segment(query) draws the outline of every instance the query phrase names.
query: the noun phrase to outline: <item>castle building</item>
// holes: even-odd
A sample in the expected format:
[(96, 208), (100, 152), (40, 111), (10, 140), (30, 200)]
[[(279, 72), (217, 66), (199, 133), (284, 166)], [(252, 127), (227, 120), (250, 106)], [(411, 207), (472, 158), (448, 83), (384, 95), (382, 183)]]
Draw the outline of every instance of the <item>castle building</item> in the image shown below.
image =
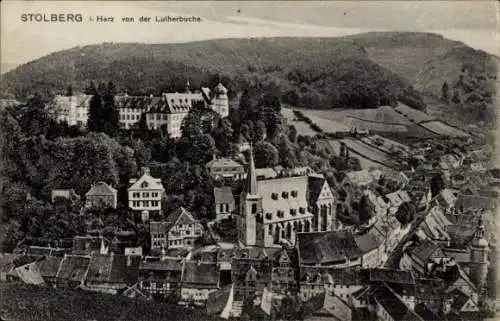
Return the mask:
[(282, 243), (294, 244), (297, 232), (330, 231), (336, 230), (335, 201), (329, 185), (323, 177), (314, 174), (279, 176), (267, 179), (258, 180), (253, 158), (253, 154), (251, 150), (246, 183), (240, 197), (240, 209), (237, 218), (239, 242), (245, 246), (256, 246), (275, 247)]
[[(161, 97), (147, 96), (129, 96), (128, 94), (115, 96), (115, 104), (119, 110), (119, 123), (121, 128), (126, 129), (132, 129), (141, 119), (141, 117), (145, 117), (146, 124), (149, 129), (159, 129), (165, 125), (170, 137), (181, 137), (181, 125), (183, 120), (192, 108), (197, 106), (211, 109), (217, 113), (222, 117), (227, 117), (229, 113), (228, 91), (221, 82), (212, 91), (208, 88), (202, 86), (201, 91), (191, 91), (191, 87), (188, 80), (184, 93), (163, 93)], [(59, 95), (54, 98), (52, 105), (57, 121), (65, 121), (70, 125), (85, 126), (87, 122), (91, 95), (85, 95), (65, 96)]]

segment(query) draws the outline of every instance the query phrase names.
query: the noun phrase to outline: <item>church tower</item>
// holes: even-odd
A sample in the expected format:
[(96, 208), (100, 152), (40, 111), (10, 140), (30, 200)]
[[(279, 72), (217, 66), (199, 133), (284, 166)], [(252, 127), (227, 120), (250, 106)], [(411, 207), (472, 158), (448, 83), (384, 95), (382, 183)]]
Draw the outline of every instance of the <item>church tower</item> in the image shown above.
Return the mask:
[(485, 237), (485, 229), (483, 223), (481, 219), (475, 232), (471, 244), (471, 258), (470, 275), (471, 279), (477, 287), (479, 293), (481, 293), (486, 281), (488, 270), (488, 264), (489, 266), (488, 258), (489, 246), (488, 242)]
[(223, 117), (227, 117), (229, 114), (229, 108), (228, 91), (220, 81), (220, 77), (219, 79), (219, 83), (214, 89), (214, 97), (212, 103), (212, 107), (214, 111), (215, 111)]
[(260, 245), (263, 231), (261, 222), (262, 218), (262, 198), (258, 191), (256, 174), (252, 148), (250, 148), (250, 156), (249, 165), (246, 182), (242, 192), (240, 195), (240, 214), (238, 217), (238, 234), (240, 243), (246, 246), (251, 246)]
[(191, 93), (191, 87), (190, 83), (189, 78), (187, 78), (185, 90), (185, 93), (189, 93), (187, 94)]

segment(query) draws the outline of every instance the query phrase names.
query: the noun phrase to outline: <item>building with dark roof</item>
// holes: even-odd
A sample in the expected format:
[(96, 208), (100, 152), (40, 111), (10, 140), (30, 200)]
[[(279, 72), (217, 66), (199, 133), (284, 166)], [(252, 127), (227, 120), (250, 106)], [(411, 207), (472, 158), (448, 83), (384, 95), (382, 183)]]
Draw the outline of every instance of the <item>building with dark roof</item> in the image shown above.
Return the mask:
[(90, 265), (91, 258), (90, 256), (70, 255), (65, 255), (61, 263), (58, 271), (56, 277), (57, 287), (64, 287), (75, 288), (84, 284), (85, 278)]
[(104, 182), (97, 182), (91, 186), (90, 190), (85, 194), (86, 200), (86, 207), (106, 207), (117, 208), (117, 190), (112, 187)]
[(209, 293), (219, 290), (219, 270), (216, 263), (211, 263), (185, 262), (182, 275), (181, 288), (181, 300), (188, 302), (192, 302), (199, 305), (204, 304), (208, 298)]
[(230, 217), (235, 209), (235, 200), (232, 191), (231, 187), (214, 187), (214, 205), (215, 207), (216, 219), (221, 220)]
[(183, 261), (179, 259), (169, 258), (161, 259), (158, 257), (153, 260), (149, 259), (140, 263), (139, 268), (139, 289), (144, 293), (151, 297), (167, 297), (171, 296), (176, 298), (180, 296), (180, 287), (182, 279)]

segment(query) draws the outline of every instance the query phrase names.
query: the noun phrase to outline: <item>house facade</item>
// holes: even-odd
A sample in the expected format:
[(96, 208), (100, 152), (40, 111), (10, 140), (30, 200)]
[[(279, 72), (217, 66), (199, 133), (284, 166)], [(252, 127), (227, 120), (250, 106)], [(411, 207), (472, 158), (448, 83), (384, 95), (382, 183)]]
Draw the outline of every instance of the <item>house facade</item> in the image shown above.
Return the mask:
[(134, 210), (140, 211), (157, 212), (161, 212), (161, 200), (165, 190), (159, 178), (155, 178), (151, 176), (149, 168), (143, 167), (140, 172), (140, 177), (137, 179), (131, 179), (129, 184), (133, 184), (128, 189), (128, 197), (129, 207)]
[(227, 158), (218, 158), (218, 159), (214, 157), (214, 159), (207, 163), (206, 166), (209, 171), (210, 175), (215, 179), (234, 179), (236, 180), (245, 178), (245, 172), (243, 166), (237, 162), (231, 159)]
[(229, 187), (214, 187), (214, 198), (215, 204), (214, 202), (216, 217), (217, 220), (224, 219), (230, 217), (235, 209), (235, 202), (234, 197), (232, 193), (232, 189)]
[(89, 191), (85, 194), (86, 200), (86, 207), (106, 207), (117, 208), (117, 190), (112, 187), (104, 182), (98, 182), (92, 186)]

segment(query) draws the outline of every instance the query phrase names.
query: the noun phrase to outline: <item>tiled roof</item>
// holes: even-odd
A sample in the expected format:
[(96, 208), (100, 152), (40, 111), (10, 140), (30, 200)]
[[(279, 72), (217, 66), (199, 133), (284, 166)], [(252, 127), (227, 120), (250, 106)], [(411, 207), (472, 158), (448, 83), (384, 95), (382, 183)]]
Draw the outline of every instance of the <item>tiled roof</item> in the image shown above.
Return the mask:
[(459, 209), (463, 207), (465, 209), (474, 209), (478, 210), (482, 209), (489, 210), (495, 209), (498, 201), (494, 198), (486, 197), (471, 195), (459, 195), (454, 206)]
[(352, 310), (349, 305), (345, 303), (342, 299), (335, 295), (330, 293), (329, 291), (326, 291), (321, 294), (310, 299), (308, 302), (314, 309), (312, 313), (313, 317), (316, 316), (326, 316), (335, 320), (352, 320)]
[(96, 182), (98, 183), (94, 184), (86, 194), (86, 196), (101, 196), (108, 195), (115, 196), (117, 192), (117, 190), (112, 187), (104, 182)]
[(166, 260), (161, 260), (149, 262), (141, 262), (139, 266), (140, 271), (141, 270), (147, 270), (168, 271), (182, 271), (183, 264), (181, 260), (175, 259), (164, 259)]
[(177, 221), (182, 218), (185, 223), (194, 223), (198, 222), (194, 218), (190, 212), (183, 207), (181, 206), (167, 217), (167, 222), (168, 222), (173, 225), (174, 223), (175, 225)]
[(395, 293), (386, 286), (377, 288), (374, 294), (375, 299), (384, 309), (391, 317), (393, 320), (416, 321), (423, 321), (423, 319), (416, 314), (404, 303), (401, 300)]
[(359, 256), (361, 252), (352, 233), (348, 231), (343, 230), (341, 231), (315, 233), (297, 233), (298, 240), (300, 261), (303, 264), (312, 264), (336, 262), (345, 260), (347, 258), (355, 258)]
[(224, 187), (214, 187), (214, 196), (215, 202), (216, 204), (221, 203), (234, 203), (235, 201), (232, 192), (231, 188), (226, 186)]
[(308, 177), (307, 194), (307, 199), (309, 204), (313, 204), (318, 198), (321, 192), (323, 187), (326, 180), (322, 178), (310, 176)]
[(163, 191), (164, 190), (163, 186), (161, 182), (161, 179), (152, 177), (149, 173), (150, 172), (144, 172), (140, 178), (131, 185), (128, 189), (131, 190), (159, 190)]
[(393, 269), (379, 268), (372, 268), (366, 270), (366, 274), (368, 282), (374, 282), (381, 283), (385, 282), (390, 283), (415, 284), (415, 279), (410, 271), (397, 270)]
[(57, 274), (58, 270), (63, 259), (62, 257), (52, 256), (48, 256), (43, 259), (43, 260), (39, 262), (39, 267), (40, 273), (43, 278), (48, 278), (46, 277), (53, 278), (57, 276)]
[(375, 237), (372, 233), (366, 233), (362, 235), (356, 235), (355, 238), (356, 245), (358, 246), (360, 252), (362, 253), (366, 253), (375, 249), (381, 244), (379, 239)]
[(420, 259), (424, 264), (430, 259), (434, 257), (444, 257), (444, 255), (441, 250), (439, 246), (435, 243), (429, 240), (424, 240), (419, 244), (415, 247), (411, 249), (411, 255), (415, 257)]
[(139, 269), (139, 265), (141, 260), (141, 256), (132, 256), (118, 255), (114, 255), (113, 257), (110, 276), (109, 281), (115, 283), (125, 283), (131, 285), (137, 281)]
[(444, 319), (433, 312), (424, 304), (426, 303), (420, 303), (416, 305), (414, 310), (423, 320), (428, 321), (439, 321), (444, 320)]
[(266, 179), (273, 178), (277, 177), (278, 173), (272, 168), (257, 168), (256, 167), (255, 172), (257, 179)]
[(219, 271), (217, 265), (214, 263), (208, 263), (186, 262), (184, 266), (183, 277), (182, 279), (183, 287), (217, 287), (219, 282)]
[(163, 222), (151, 221), (149, 225), (150, 227), (150, 233), (153, 234), (166, 234), (168, 231), (170, 226), (172, 226), (172, 223), (168, 222)]
[(243, 170), (243, 166), (239, 163), (229, 158), (218, 158), (210, 161), (205, 165), (210, 168), (216, 168), (214, 167), (220, 168), (231, 167), (231, 168), (235, 167), (241, 169), (242, 172)]
[(74, 255), (65, 255), (61, 263), (59, 270), (57, 274), (57, 278), (70, 280), (79, 282), (83, 280), (88, 269), (90, 264), (90, 257)]

